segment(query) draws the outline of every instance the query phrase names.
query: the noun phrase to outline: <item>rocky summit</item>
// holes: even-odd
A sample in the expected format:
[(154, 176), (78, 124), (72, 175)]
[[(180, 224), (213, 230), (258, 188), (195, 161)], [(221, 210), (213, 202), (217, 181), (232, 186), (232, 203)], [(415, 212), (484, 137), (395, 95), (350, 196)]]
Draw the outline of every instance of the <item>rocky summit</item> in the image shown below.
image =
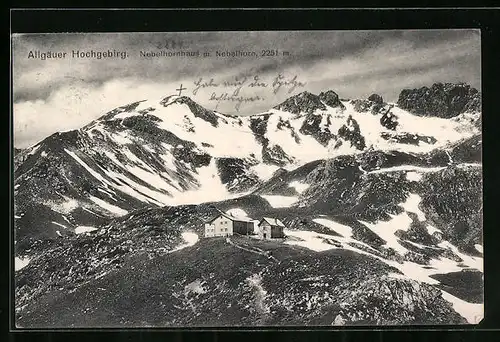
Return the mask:
[[(309, 113), (313, 112), (317, 110), (325, 110), (327, 109), (325, 105), (321, 100), (319, 96), (306, 91), (305, 91), (297, 95), (293, 96), (286, 100), (282, 103), (274, 107), (276, 109), (281, 110), (295, 114), (305, 113)], [(326, 100), (327, 96), (324, 93), (323, 96)], [(331, 96), (327, 97), (331, 99)]]
[[(365, 99), (343, 100), (332, 90), (300, 93), (263, 112), (240, 118), (205, 108), (189, 97), (177, 96), (137, 101), (109, 111), (80, 129), (57, 133), (28, 148), (14, 151), (14, 190), (15, 296), (16, 325), (23, 328), (114, 327), (207, 327), (236, 326), (474, 324), (482, 318), (482, 150), (480, 93), (468, 85), (437, 84), (427, 88), (402, 91), (398, 103), (385, 102), (377, 93)], [(279, 219), (284, 226), (284, 237), (262, 240), (254, 229), (253, 234), (205, 238), (205, 223), (222, 212), (256, 223), (264, 217)]]

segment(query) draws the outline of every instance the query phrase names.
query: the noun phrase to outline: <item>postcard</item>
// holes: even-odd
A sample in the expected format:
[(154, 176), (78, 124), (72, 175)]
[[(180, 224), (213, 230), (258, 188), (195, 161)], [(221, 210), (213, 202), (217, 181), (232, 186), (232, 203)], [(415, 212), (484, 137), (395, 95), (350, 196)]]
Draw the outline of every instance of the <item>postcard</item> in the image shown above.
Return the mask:
[(15, 322), (16, 328), (174, 328), (447, 325), (478, 324), (483, 318), (481, 41), (480, 30), (435, 30), (329, 31), (227, 31), (213, 32), (12, 34), (13, 220)]

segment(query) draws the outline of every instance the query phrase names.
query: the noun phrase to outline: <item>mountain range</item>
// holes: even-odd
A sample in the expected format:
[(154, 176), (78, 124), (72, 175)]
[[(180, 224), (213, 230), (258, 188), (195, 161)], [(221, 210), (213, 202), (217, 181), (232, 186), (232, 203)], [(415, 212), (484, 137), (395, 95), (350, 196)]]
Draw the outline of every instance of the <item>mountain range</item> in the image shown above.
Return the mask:
[[(25, 327), (110, 326), (431, 324), (476, 323), (482, 316), (482, 186), (481, 93), (466, 84), (437, 83), (428, 88), (402, 89), (397, 103), (387, 103), (376, 93), (365, 99), (345, 100), (331, 90), (315, 94), (302, 91), (265, 112), (243, 117), (230, 115), (204, 108), (188, 97), (171, 95), (161, 99), (139, 101), (116, 108), (80, 129), (56, 133), (29, 148), (14, 151), (15, 247), (16, 262), (23, 263), (16, 272), (16, 323)], [(203, 239), (203, 223), (221, 209), (253, 218), (278, 217), (287, 225), (285, 241), (262, 241), (249, 237)]]

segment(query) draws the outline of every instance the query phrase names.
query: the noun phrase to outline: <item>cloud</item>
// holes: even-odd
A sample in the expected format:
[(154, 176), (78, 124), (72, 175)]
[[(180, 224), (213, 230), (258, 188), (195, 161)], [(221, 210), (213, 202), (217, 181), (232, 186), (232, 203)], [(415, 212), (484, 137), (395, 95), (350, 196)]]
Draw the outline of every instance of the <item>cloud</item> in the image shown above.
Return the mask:
[(97, 88), (84, 82), (75, 82), (68, 86), (60, 88), (50, 94), (46, 100), (31, 100), (14, 103), (13, 109), (14, 121), (14, 138), (16, 147), (27, 147), (55, 132), (79, 128), (117, 107), (134, 101), (146, 99), (146, 95), (153, 98), (162, 96), (162, 90), (166, 88), (158, 84), (146, 83), (138, 85), (135, 79), (119, 79), (106, 82)]

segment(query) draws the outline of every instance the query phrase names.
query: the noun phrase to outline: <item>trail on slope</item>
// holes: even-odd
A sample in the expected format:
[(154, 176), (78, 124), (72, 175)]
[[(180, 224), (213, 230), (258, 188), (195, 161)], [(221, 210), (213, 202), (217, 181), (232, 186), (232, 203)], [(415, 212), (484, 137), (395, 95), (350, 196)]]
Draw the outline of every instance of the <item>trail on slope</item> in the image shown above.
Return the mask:
[(255, 300), (255, 305), (258, 311), (261, 316), (258, 323), (261, 324), (265, 323), (266, 319), (270, 313), (270, 308), (266, 305), (265, 300), (267, 295), (267, 291), (263, 288), (262, 283), (262, 278), (261, 274), (254, 274), (246, 279), (247, 284), (254, 290)]

